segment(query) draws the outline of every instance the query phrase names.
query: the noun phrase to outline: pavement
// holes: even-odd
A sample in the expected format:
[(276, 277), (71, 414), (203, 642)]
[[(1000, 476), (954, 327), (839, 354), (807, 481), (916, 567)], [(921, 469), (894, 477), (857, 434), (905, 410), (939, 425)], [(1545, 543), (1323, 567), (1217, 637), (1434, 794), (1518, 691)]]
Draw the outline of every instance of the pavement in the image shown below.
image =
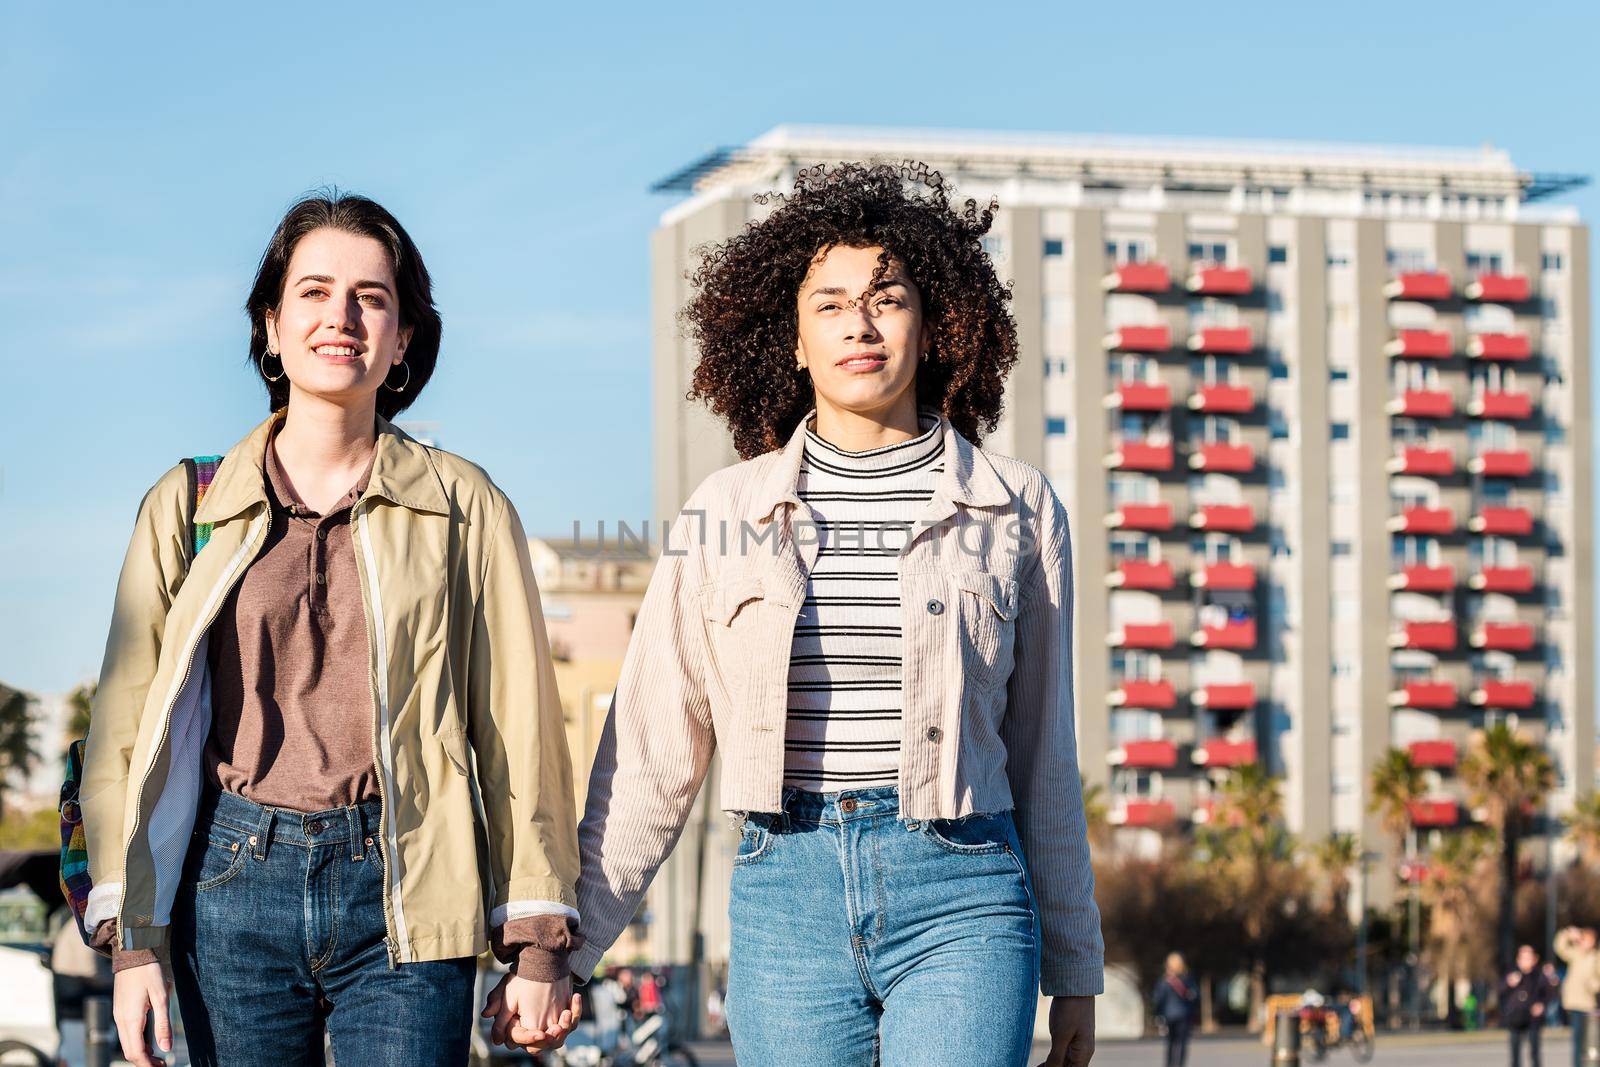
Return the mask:
[[(1427, 1033), (1379, 1032), (1373, 1064), (1385, 1067), (1501, 1067), (1509, 1061), (1504, 1031)], [(1197, 1037), (1191, 1044), (1188, 1067), (1270, 1067), (1272, 1050), (1258, 1040), (1229, 1035), (1220, 1037)], [(1100, 1041), (1091, 1067), (1159, 1067), (1164, 1061), (1164, 1045), (1158, 1040)], [(1571, 1039), (1567, 1030), (1559, 1027), (1544, 1034), (1544, 1062), (1552, 1067), (1563, 1067), (1571, 1058)], [(691, 1047), (703, 1067), (736, 1067), (730, 1046), (725, 1042), (700, 1042)], [(1348, 1052), (1333, 1051), (1325, 1061), (1326, 1067), (1345, 1067), (1356, 1064)], [(1047, 1050), (1043, 1044), (1036, 1046), (1032, 1064), (1042, 1063)], [(1302, 1063), (1310, 1067), (1309, 1057), (1302, 1057)]]

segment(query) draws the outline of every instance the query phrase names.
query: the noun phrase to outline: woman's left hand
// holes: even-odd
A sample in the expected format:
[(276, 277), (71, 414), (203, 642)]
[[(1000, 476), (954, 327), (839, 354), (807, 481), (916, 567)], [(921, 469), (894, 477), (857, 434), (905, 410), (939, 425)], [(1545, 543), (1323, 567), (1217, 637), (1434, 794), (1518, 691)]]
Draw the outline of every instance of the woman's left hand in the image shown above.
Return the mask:
[(1095, 1043), (1095, 998), (1091, 996), (1052, 997), (1049, 1015), (1049, 1028), (1051, 1036), (1051, 1049), (1041, 1067), (1086, 1067), (1093, 1055)]
[(581, 1017), (581, 1000), (572, 992), (570, 976), (553, 983), (533, 981), (508, 973), (489, 994), (482, 1015), (494, 1020), (491, 1030), (491, 1043), (508, 1047), (520, 1046), (529, 1052), (560, 1047), (570, 1035)]

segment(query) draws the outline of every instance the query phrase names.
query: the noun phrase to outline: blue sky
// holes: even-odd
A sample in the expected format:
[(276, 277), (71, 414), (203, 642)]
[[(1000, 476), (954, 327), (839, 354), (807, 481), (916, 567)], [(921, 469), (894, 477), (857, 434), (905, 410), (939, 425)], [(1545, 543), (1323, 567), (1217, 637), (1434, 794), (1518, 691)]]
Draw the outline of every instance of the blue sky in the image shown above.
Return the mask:
[[(301, 191), (330, 182), (378, 197), (404, 221), (428, 258), (446, 325), (440, 373), (409, 417), (438, 422), (445, 445), (484, 464), (513, 497), (531, 531), (559, 533), (602, 516), (647, 516), (650, 499), (647, 238), (667, 200), (647, 186), (706, 149), (748, 139), (779, 123), (833, 123), (1506, 147), (1523, 168), (1600, 174), (1600, 137), (1588, 113), (1599, 100), (1600, 4), (1348, 3), (1332, 6), (1220, 1), (1209, 4), (609, 5), (475, 4), (466, 15), (439, 5), (220, 5), (0, 4), (0, 680), (41, 692), (61, 690), (96, 673), (117, 570), (141, 492), (179, 456), (226, 449), (264, 414), (264, 398), (242, 365), (247, 326), (240, 307), (265, 240), (280, 213)], [(1592, 221), (1600, 204), (1593, 188), (1568, 198)]]

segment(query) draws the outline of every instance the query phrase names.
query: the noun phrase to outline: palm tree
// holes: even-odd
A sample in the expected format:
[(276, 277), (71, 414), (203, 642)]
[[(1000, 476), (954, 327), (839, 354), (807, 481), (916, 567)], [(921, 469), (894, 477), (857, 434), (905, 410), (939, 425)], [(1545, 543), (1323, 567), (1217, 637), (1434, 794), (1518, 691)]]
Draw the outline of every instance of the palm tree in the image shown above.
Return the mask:
[(1230, 770), (1217, 786), (1213, 818), (1205, 838), (1211, 851), (1237, 885), (1247, 952), (1250, 958), (1251, 988), (1250, 1026), (1260, 1025), (1267, 983), (1265, 954), (1267, 938), (1282, 902), (1280, 893), (1273, 891), (1291, 866), (1295, 842), (1283, 825), (1283, 800), (1279, 779), (1270, 775), (1262, 764), (1255, 762)]
[(1443, 980), (1447, 998), (1447, 1015), (1453, 1018), (1455, 1013), (1455, 978), (1473, 970), (1462, 958), (1464, 945), (1479, 928), (1478, 887), (1483, 884), (1486, 864), (1493, 856), (1493, 836), (1479, 827), (1462, 832), (1444, 835), (1431, 853), (1427, 876), (1422, 883), (1422, 895), (1430, 907), (1429, 936), (1437, 956), (1436, 971)]
[(1111, 830), (1110, 809), (1104, 785), (1096, 783), (1083, 783), (1082, 788), (1082, 804), (1089, 839), (1093, 845), (1104, 847), (1109, 843)]
[(24, 779), (31, 773), (39, 758), (34, 731), (36, 711), (34, 697), (0, 683), (0, 816), (3, 816), (5, 795), (15, 779)]
[(1348, 902), (1351, 885), (1349, 872), (1360, 860), (1361, 849), (1359, 840), (1354, 834), (1335, 832), (1309, 848), (1309, 855), (1313, 865), (1325, 880), (1328, 888), (1330, 913), (1334, 915), (1345, 915), (1348, 911)]
[(69, 743), (86, 736), (89, 728), (92, 704), (97, 691), (97, 683), (88, 683), (77, 686), (67, 697), (69, 716), (66, 730)]
[(1540, 806), (1556, 782), (1552, 761), (1546, 751), (1500, 722), (1476, 735), (1458, 770), (1461, 778), (1471, 792), (1473, 804), (1485, 808), (1484, 822), (1499, 833), (1501, 840), (1501, 876), (1499, 888), (1499, 967), (1502, 974), (1511, 968), (1514, 950), (1514, 893), (1520, 843), (1526, 817)]
[(1576, 800), (1572, 810), (1563, 818), (1567, 828), (1567, 836), (1577, 847), (1585, 862), (1592, 865), (1600, 863), (1600, 793), (1592, 792)]
[(1404, 854), (1407, 835), (1412, 828), (1410, 805), (1424, 794), (1425, 783), (1423, 771), (1414, 764), (1408, 751), (1392, 747), (1386, 750), (1369, 775), (1369, 809), (1379, 815), (1382, 828), (1396, 840), (1396, 856)]

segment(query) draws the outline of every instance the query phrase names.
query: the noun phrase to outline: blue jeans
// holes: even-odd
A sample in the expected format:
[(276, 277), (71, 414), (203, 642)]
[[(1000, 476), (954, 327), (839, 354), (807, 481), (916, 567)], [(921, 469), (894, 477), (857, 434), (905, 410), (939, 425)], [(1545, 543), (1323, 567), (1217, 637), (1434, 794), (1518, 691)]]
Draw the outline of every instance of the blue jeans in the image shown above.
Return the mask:
[(175, 991), (194, 1065), (293, 1067), (324, 1064), (325, 1031), (339, 1067), (374, 1067), (466, 1064), (474, 1015), (475, 960), (468, 958), (390, 966), (382, 901), (383, 866), (377, 801), (312, 814), (262, 807), (231, 793), (205, 792), (173, 914), (172, 959)]
[(822, 794), (785, 789), (783, 813), (748, 815), (734, 864), (730, 899), (731, 953), (726, 1014), (739, 1067), (870, 1067), (970, 1067), (975, 1064), (1026, 1067), (1038, 998), (1040, 938), (1031, 889), (1012, 818), (1008, 812), (952, 821), (900, 821), (893, 787)]

